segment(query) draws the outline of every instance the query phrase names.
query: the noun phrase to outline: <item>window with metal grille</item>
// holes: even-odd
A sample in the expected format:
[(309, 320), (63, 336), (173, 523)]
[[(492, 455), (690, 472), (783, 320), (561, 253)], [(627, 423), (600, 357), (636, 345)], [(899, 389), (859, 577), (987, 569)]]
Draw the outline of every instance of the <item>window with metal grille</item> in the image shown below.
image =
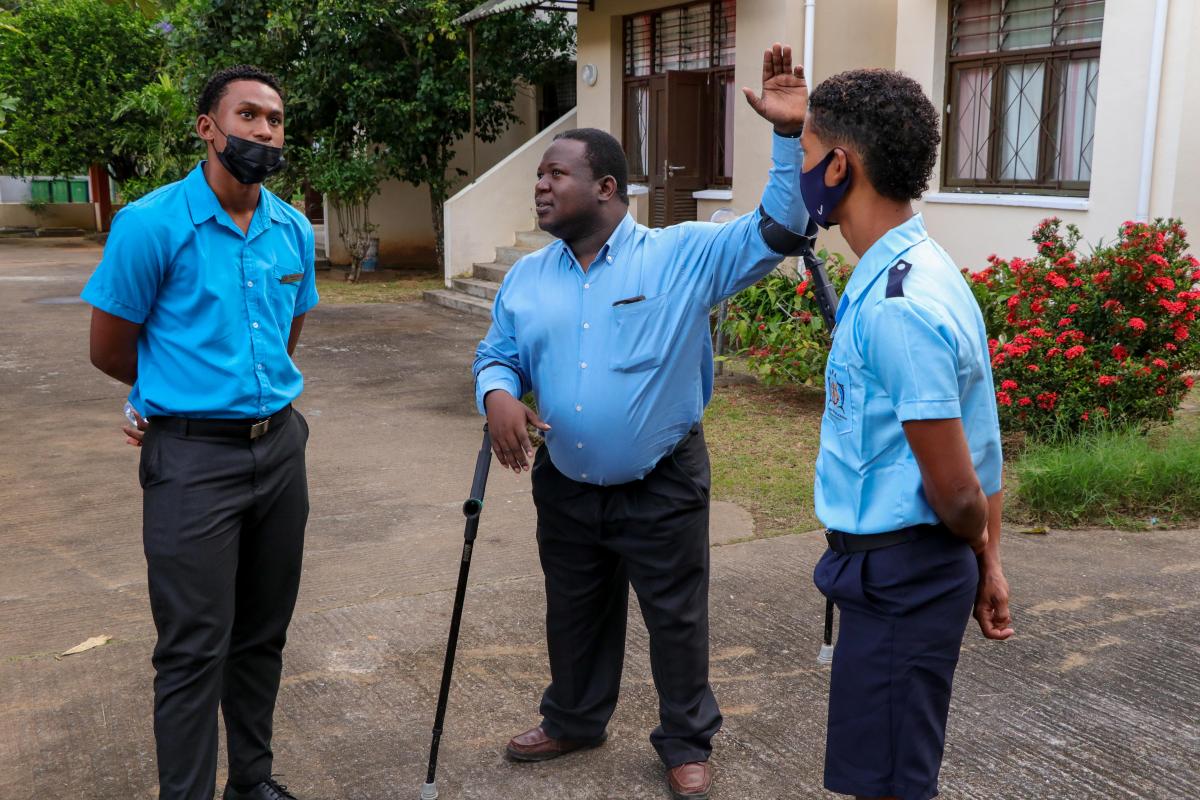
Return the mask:
[(950, 0), (949, 15), (943, 185), (947, 190), (1019, 192), (1086, 196), (1090, 185), (1099, 76), (1098, 69), (1105, 0)]
[(704, 72), (709, 74), (707, 117), (711, 118), (712, 135), (708, 139), (710, 184), (727, 187), (732, 182), (734, 89), (733, 72), (735, 62), (736, 0), (705, 0), (624, 17), (624, 109), (623, 140), (629, 164), (631, 181), (646, 181), (650, 163), (651, 137), (650, 81), (670, 71)]

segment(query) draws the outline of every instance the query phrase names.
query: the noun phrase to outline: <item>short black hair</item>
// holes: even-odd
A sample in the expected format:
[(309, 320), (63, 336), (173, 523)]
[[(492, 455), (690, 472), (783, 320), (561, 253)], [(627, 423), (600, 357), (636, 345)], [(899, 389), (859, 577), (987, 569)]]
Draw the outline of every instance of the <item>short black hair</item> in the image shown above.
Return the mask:
[(241, 80), (250, 80), (262, 83), (270, 87), (282, 96), (282, 89), (276, 76), (255, 66), (242, 64), (228, 67), (218, 70), (210, 76), (200, 94), (197, 103), (197, 114), (211, 114), (227, 91), (228, 83)]
[(879, 69), (859, 69), (844, 72), (822, 81), (811, 94), (808, 122), (814, 133), (829, 145), (850, 144), (857, 150), (864, 163), (868, 180), (881, 195), (899, 201), (919, 199), (927, 189), (936, 160), (940, 138), (937, 112), (919, 84), (913, 79), (893, 70)]
[(611, 175), (617, 183), (617, 196), (625, 205), (629, 205), (628, 192), (628, 167), (624, 151), (618, 140), (610, 134), (602, 130), (594, 128), (579, 128), (566, 131), (555, 136), (553, 140), (568, 139), (584, 142), (586, 149), (586, 157), (594, 177), (598, 179)]

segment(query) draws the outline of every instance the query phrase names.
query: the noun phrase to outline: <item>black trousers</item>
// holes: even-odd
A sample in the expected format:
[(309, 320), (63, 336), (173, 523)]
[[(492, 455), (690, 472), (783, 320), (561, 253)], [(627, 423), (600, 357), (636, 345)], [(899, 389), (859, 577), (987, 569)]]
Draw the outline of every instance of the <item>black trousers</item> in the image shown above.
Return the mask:
[(623, 664), (629, 584), (636, 593), (648, 631), (652, 671), (659, 698), (660, 724), (649, 736), (666, 766), (707, 760), (722, 719), (708, 679), (709, 657), (708, 591), (709, 581), (709, 462), (702, 431), (698, 426), (642, 480), (604, 488), (571, 480), (555, 469), (544, 446), (538, 451), (532, 471), (533, 496), (537, 512), (537, 537), (547, 593), (547, 636), (552, 681), (542, 699), (543, 730), (554, 739), (590, 739), (602, 735), (616, 705)]
[(151, 609), (159, 637), (154, 651), (154, 726), (162, 800), (212, 800), (214, 795), (220, 706), (226, 723), (230, 784), (251, 785), (271, 776), (272, 718), (281, 675), (282, 653), (299, 586), (304, 532), (309, 509), (304, 454), (309, 427), (296, 411), (257, 440), (184, 435), (152, 420), (141, 453), (140, 478), (144, 492), (144, 547), (147, 560)]

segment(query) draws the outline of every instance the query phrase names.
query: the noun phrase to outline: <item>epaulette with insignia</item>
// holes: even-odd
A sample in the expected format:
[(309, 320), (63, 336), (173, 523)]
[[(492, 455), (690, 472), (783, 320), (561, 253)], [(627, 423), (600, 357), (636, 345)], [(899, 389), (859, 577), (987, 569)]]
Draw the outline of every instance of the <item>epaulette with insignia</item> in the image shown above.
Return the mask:
[(885, 295), (886, 298), (891, 298), (904, 297), (903, 281), (911, 270), (912, 265), (908, 262), (901, 259), (896, 262), (888, 271), (888, 280)]

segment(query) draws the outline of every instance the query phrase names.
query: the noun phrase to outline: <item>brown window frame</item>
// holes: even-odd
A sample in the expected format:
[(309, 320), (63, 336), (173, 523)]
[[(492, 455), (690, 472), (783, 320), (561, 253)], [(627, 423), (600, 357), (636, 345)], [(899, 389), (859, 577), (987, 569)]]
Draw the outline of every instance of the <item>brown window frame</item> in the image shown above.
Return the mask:
[[(643, 85), (648, 90), (652, 80), (667, 73), (654, 71), (659, 65), (660, 57), (656, 50), (657, 36), (656, 26), (662, 12), (701, 5), (696, 0), (692, 0), (623, 16), (622, 21), (622, 58), (621, 139), (628, 161), (630, 142), (624, 141), (629, 121), (630, 88)], [(732, 82), (736, 63), (731, 63), (686, 71), (706, 75), (709, 88), (706, 113), (712, 127), (709, 149), (709, 162), (706, 166), (705, 184), (713, 188), (728, 188), (732, 186), (732, 175), (722, 175), (721, 155), (717, 143), (717, 133), (723, 133), (723, 121), (717, 118), (720, 110), (716, 95), (726, 75)], [(649, 51), (650, 74), (630, 76), (629, 29), (633, 19), (645, 14), (650, 14)], [(723, 0), (707, 0), (710, 6), (709, 40), (711, 53), (719, 54), (718, 39), (719, 27), (715, 24), (724, 4)], [(629, 178), (630, 182), (645, 182), (649, 180), (649, 174), (633, 172), (631, 163)], [(736, 38), (732, 56), (736, 60)]]
[[(952, 2), (948, 10), (949, 15), (946, 48), (945, 106), (943, 110), (942, 189), (949, 192), (978, 193), (1012, 193), (1087, 197), (1090, 191), (1090, 181), (1071, 181), (1052, 178), (1060, 132), (1057, 128), (1057, 104), (1062, 97), (1053, 88), (1071, 61), (1100, 58), (1101, 44), (1095, 40), (1036, 48), (953, 55), (955, 34), (954, 23), (955, 8)], [(1004, 69), (1016, 64), (1041, 64), (1044, 71), (1038, 135), (1037, 178), (1033, 181), (1000, 178), (1002, 167)], [(954, 124), (954, 111), (959, 104), (957, 76), (962, 70), (992, 69), (986, 178), (955, 178), (954, 146), (958, 131)]]

